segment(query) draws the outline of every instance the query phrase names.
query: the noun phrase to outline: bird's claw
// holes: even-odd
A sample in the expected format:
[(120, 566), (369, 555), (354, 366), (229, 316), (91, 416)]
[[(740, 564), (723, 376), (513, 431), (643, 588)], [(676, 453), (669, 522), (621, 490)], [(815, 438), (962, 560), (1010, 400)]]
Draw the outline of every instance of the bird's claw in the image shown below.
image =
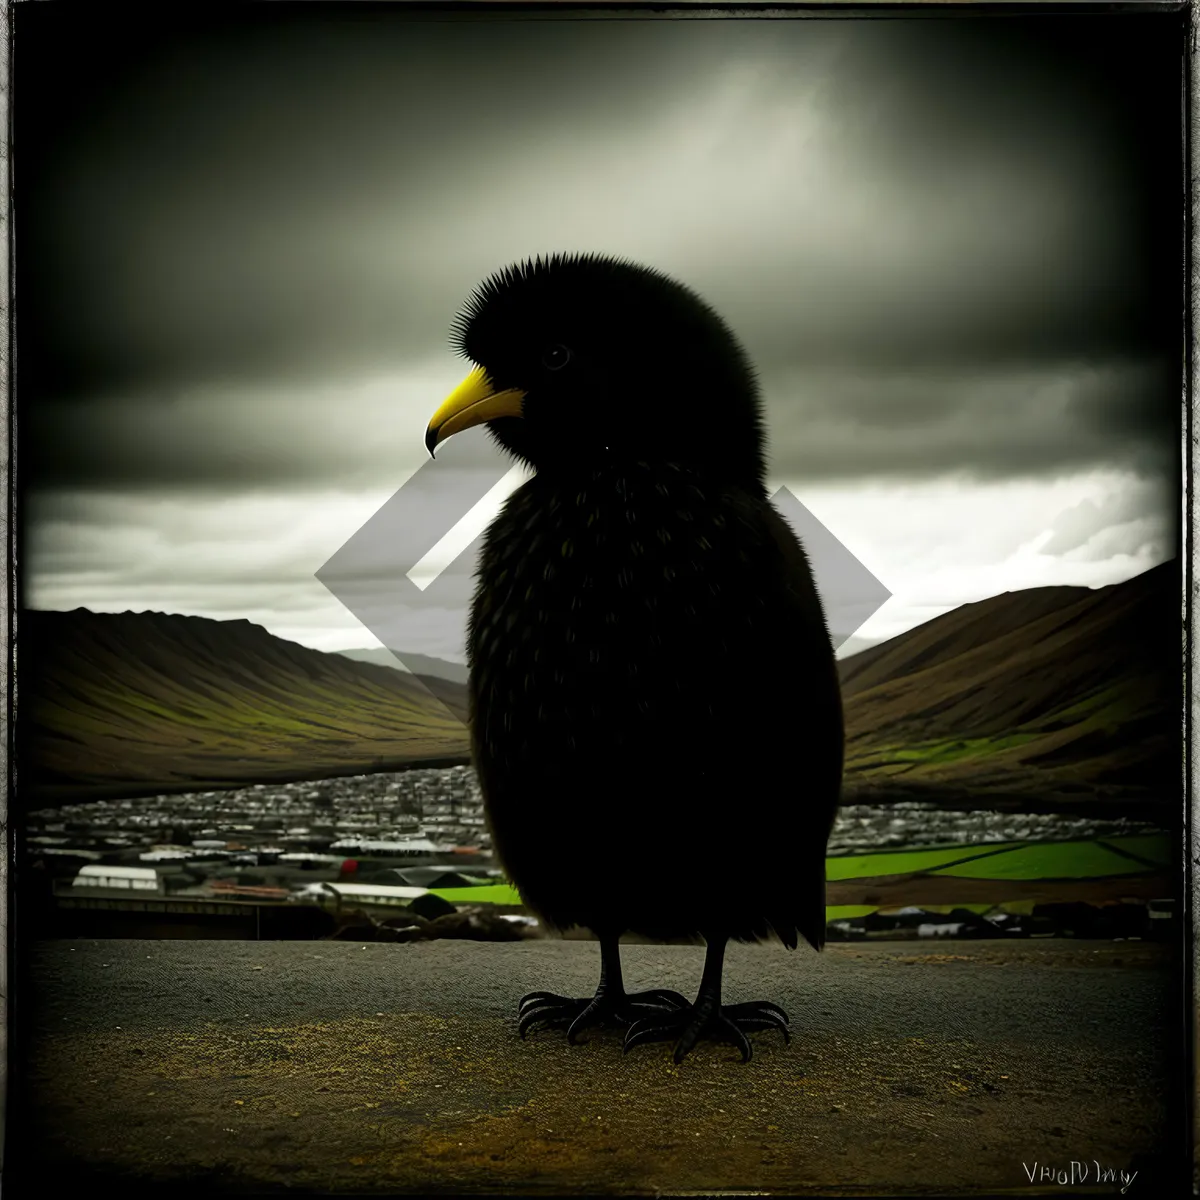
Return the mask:
[(519, 1009), (522, 1013), (528, 1005), (541, 1001), (548, 1001), (556, 1003), (564, 1002), (565, 998), (556, 994), (545, 991), (534, 991), (523, 996), (519, 1002)]
[(752, 1001), (723, 1007), (721, 1011), (726, 1016), (742, 1024), (748, 1021), (759, 1021), (762, 1028), (778, 1028), (785, 1034), (785, 1041), (789, 1041), (788, 1032), (789, 1017), (784, 1009), (770, 1001)]
[(553, 1026), (567, 1025), (568, 1042), (576, 1044), (580, 1033), (589, 1028), (605, 1025), (628, 1025), (674, 1008), (687, 1008), (688, 1002), (684, 996), (668, 989), (655, 989), (639, 993), (614, 995), (602, 993), (586, 998), (570, 998), (543, 991), (532, 992), (521, 998), (519, 1006), (519, 1035), (523, 1040), (531, 1027), (540, 1022)]
[(783, 1034), (785, 1043), (790, 1043), (787, 1013), (781, 1008), (767, 1000), (721, 1007), (716, 1009), (700, 1008), (690, 1005), (683, 1009), (654, 1015), (639, 1021), (628, 1030), (624, 1044), (625, 1052), (641, 1044), (678, 1038), (673, 1060), (679, 1064), (701, 1039), (730, 1043), (739, 1049), (744, 1063), (752, 1058), (752, 1047), (746, 1033), (775, 1028)]
[(689, 1007), (689, 1002), (685, 996), (671, 989), (652, 989), (627, 996), (627, 1000), (638, 1005), (664, 1006), (670, 1008), (684, 1009)]

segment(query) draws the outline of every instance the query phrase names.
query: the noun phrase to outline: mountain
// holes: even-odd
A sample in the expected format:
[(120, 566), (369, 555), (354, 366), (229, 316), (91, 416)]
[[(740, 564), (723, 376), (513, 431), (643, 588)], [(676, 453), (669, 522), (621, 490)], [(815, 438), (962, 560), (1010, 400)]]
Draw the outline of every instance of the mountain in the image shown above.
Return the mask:
[(221, 787), (395, 769), (419, 763), (467, 762), (466, 689), (445, 679), (421, 676), (310, 649), (277, 637), (246, 620), (226, 621), (158, 613), (99, 614), (78, 608), (71, 612), (25, 610), (19, 616), (17, 721), (20, 752), (19, 789), (26, 797), (60, 800)]
[(1183, 632), (1181, 574), (1174, 559), (1123, 583), (1100, 588), (1052, 587), (1015, 591), (963, 606), (839, 662), (847, 720), (846, 801), (917, 799), (952, 806), (1137, 812), (1143, 806), (1177, 815), (1182, 811)]
[[(1064, 587), (1025, 589), (966, 605), (838, 662), (847, 718), (846, 803), (922, 800), (946, 807), (1178, 815), (1182, 810), (1183, 625), (1179, 565), (1172, 561), (1123, 583), (1097, 589)], [(72, 613), (25, 611), (20, 616), (18, 712), (19, 794), (60, 800), (210, 788), (469, 761), (465, 684), (436, 673), (455, 664), (411, 656), (419, 675), (343, 653), (321, 653), (284, 640), (251, 623), (152, 613), (97, 614), (79, 608)]]
[(401, 670), (406, 669), (421, 676), (441, 679), (465, 687), (468, 682), (468, 666), (439, 658), (405, 651), (402, 660), (384, 647), (345, 650), (338, 653), (355, 661), (368, 662)]
[(852, 635), (839, 645), (837, 649), (838, 658), (844, 659), (855, 655), (879, 643), (879, 639), (872, 639), (862, 638), (856, 635)]

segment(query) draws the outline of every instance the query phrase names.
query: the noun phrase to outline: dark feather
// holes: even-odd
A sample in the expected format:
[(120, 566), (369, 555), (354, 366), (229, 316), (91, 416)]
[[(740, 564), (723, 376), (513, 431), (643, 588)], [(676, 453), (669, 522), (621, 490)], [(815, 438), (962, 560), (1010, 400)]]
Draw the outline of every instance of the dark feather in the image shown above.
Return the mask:
[[(455, 325), (455, 342), (503, 385), (528, 393), (526, 416), (492, 433), (538, 472), (510, 498), (486, 535), (468, 627), (473, 747), (497, 855), (531, 907), (550, 924), (667, 937), (722, 934), (744, 940), (776, 934), (793, 948), (801, 936), (819, 949), (824, 940), (825, 852), (837, 805), (842, 767), (842, 713), (833, 650), (808, 561), (800, 544), (766, 497), (760, 405), (752, 370), (728, 327), (696, 295), (656, 272), (592, 255), (537, 258), (499, 273), (479, 287)], [(549, 338), (579, 349), (573, 372), (542, 378), (532, 351)], [(580, 408), (595, 414), (597, 397), (610, 401), (617, 416), (575, 420)]]

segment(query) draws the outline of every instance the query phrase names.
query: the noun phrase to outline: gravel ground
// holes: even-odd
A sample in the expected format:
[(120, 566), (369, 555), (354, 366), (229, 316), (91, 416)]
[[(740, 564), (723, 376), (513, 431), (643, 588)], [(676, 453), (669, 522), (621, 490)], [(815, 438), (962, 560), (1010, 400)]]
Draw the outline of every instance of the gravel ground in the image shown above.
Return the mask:
[[(13, 1106), (28, 1122), (9, 1142), (21, 1168), (68, 1183), (215, 1193), (304, 1189), (469, 1194), (982, 1194), (1062, 1188), (1047, 1182), (1031, 1189), (1028, 1173), (1080, 1164), (1136, 1173), (1129, 1193), (1178, 1194), (1166, 1152), (1179, 1053), (1169, 947), (1143, 943), (1058, 942), (834, 945), (820, 955), (770, 945), (729, 947), (725, 999), (774, 999), (792, 1015), (792, 1044), (773, 1033), (755, 1034), (753, 1060), (743, 1065), (731, 1047), (703, 1044), (677, 1067), (666, 1044), (622, 1053), (619, 1033), (603, 1031), (572, 1047), (558, 1030), (516, 1037), (515, 1000), (532, 988), (590, 995), (599, 969), (595, 944), (554, 940), (505, 945), (445, 942), (362, 946), (353, 943), (59, 942), (35, 946), (23, 1033), (30, 1073)], [(622, 949), (629, 987), (664, 986), (695, 993), (703, 952), (691, 947), (631, 945)]]

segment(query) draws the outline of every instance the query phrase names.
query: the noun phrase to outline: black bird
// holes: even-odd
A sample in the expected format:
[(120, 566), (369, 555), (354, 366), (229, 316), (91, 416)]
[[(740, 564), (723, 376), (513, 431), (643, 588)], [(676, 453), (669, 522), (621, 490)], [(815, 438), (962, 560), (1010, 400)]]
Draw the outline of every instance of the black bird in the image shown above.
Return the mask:
[[(554, 929), (585, 927), (599, 936), (603, 966), (595, 997), (575, 999), (535, 991), (521, 1001), (520, 1034), (537, 1021), (567, 1026), (571, 1042), (583, 1028), (612, 1021), (630, 1025), (624, 1046), (677, 1038), (676, 1062), (702, 1038), (732, 1042), (749, 1059), (748, 1030), (788, 1027), (785, 1011), (770, 1002), (722, 1004), (723, 958), (727, 942), (778, 937), (791, 949), (802, 935), (818, 951), (825, 941), (825, 854), (840, 792), (843, 755), (842, 707), (832, 644), (805, 552), (767, 497), (760, 395), (752, 368), (730, 329), (696, 294), (655, 270), (596, 255), (555, 255), (508, 267), (481, 284), (453, 325), (452, 341), (477, 367), (436, 412), (425, 434), (429, 452), (452, 434), (483, 423), (502, 448), (537, 472), (511, 495), (485, 536), (468, 630), (472, 746), (496, 854), (529, 907)], [(708, 947), (696, 1003), (666, 989), (627, 995), (620, 976), (619, 937), (627, 930), (658, 939), (703, 936)]]

